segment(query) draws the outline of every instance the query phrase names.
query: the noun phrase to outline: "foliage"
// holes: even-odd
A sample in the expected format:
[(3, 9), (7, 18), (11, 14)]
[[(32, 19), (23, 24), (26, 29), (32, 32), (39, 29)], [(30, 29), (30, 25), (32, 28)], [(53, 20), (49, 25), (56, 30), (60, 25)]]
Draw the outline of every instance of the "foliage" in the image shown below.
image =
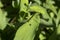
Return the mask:
[(58, 0), (0, 0), (0, 40), (60, 40), (60, 4), (59, 6), (60, 1)]

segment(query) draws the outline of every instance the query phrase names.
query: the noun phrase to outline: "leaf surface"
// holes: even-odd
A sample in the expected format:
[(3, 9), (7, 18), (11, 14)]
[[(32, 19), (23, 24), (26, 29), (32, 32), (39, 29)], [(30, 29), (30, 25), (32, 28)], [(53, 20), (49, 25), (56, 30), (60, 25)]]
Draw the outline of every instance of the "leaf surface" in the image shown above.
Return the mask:
[(35, 33), (38, 27), (40, 22), (40, 18), (38, 14), (37, 16), (36, 13), (31, 19), (31, 20), (27, 22), (23, 25), (17, 30), (16, 35), (14, 39), (15, 40), (33, 40), (35, 35)]
[(0, 9), (0, 29), (2, 29), (2, 30), (6, 27), (7, 23), (7, 18), (6, 20), (7, 13), (3, 11)]

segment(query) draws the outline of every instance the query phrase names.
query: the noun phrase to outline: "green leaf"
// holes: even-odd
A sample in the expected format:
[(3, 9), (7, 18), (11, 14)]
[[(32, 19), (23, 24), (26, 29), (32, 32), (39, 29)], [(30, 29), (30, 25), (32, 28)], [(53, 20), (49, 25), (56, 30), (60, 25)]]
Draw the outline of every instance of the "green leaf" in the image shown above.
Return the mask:
[(0, 0), (0, 8), (4, 6), (3, 5)]
[(34, 0), (36, 3), (40, 5), (41, 3), (41, 1), (39, 0)]
[(32, 5), (31, 7), (30, 5), (30, 11), (33, 11), (44, 14), (46, 13), (46, 9), (40, 6), (36, 5)]
[(2, 29), (2, 30), (6, 27), (7, 23), (7, 18), (6, 20), (7, 13), (3, 11), (0, 9), (0, 29)]
[(27, 12), (28, 0), (21, 0), (20, 5), (20, 11), (22, 11)]
[(56, 3), (52, 0), (46, 0), (46, 3), (49, 4), (54, 4)]
[(20, 4), (20, 0), (14, 0), (16, 1), (12, 1), (12, 6), (16, 8), (19, 8)]
[(52, 24), (52, 19), (49, 19), (49, 21), (46, 21), (42, 19), (40, 19), (41, 22), (40, 23), (47, 25), (52, 25), (53, 23)]
[(46, 6), (46, 8), (52, 10), (57, 16), (57, 11), (55, 10), (58, 8), (53, 5), (54, 3), (54, 1), (50, 0), (46, 0), (45, 8)]
[(35, 33), (38, 27), (40, 22), (40, 18), (38, 14), (38, 13), (34, 15), (31, 19), (32, 20), (30, 20), (23, 25), (17, 30), (16, 35), (14, 39), (15, 40), (33, 40), (35, 35)]
[(60, 23), (59, 26), (57, 28), (57, 34), (60, 35)]
[(42, 40), (46, 39), (44, 35), (43, 37), (43, 34), (40, 34), (39, 36), (40, 40)]
[(60, 10), (59, 8), (58, 15), (57, 13), (58, 16), (57, 17), (60, 21)]
[(32, 11), (40, 13), (43, 15), (43, 18), (48, 19), (49, 17), (49, 16), (45, 8), (42, 7), (37, 5), (33, 5), (31, 6), (30, 7), (30, 11)]
[(60, 8), (57, 15), (57, 19), (56, 17), (54, 20), (56, 24), (56, 26), (57, 28), (60, 20)]
[(50, 12), (50, 17), (53, 18), (54, 18), (54, 13), (52, 12)]

